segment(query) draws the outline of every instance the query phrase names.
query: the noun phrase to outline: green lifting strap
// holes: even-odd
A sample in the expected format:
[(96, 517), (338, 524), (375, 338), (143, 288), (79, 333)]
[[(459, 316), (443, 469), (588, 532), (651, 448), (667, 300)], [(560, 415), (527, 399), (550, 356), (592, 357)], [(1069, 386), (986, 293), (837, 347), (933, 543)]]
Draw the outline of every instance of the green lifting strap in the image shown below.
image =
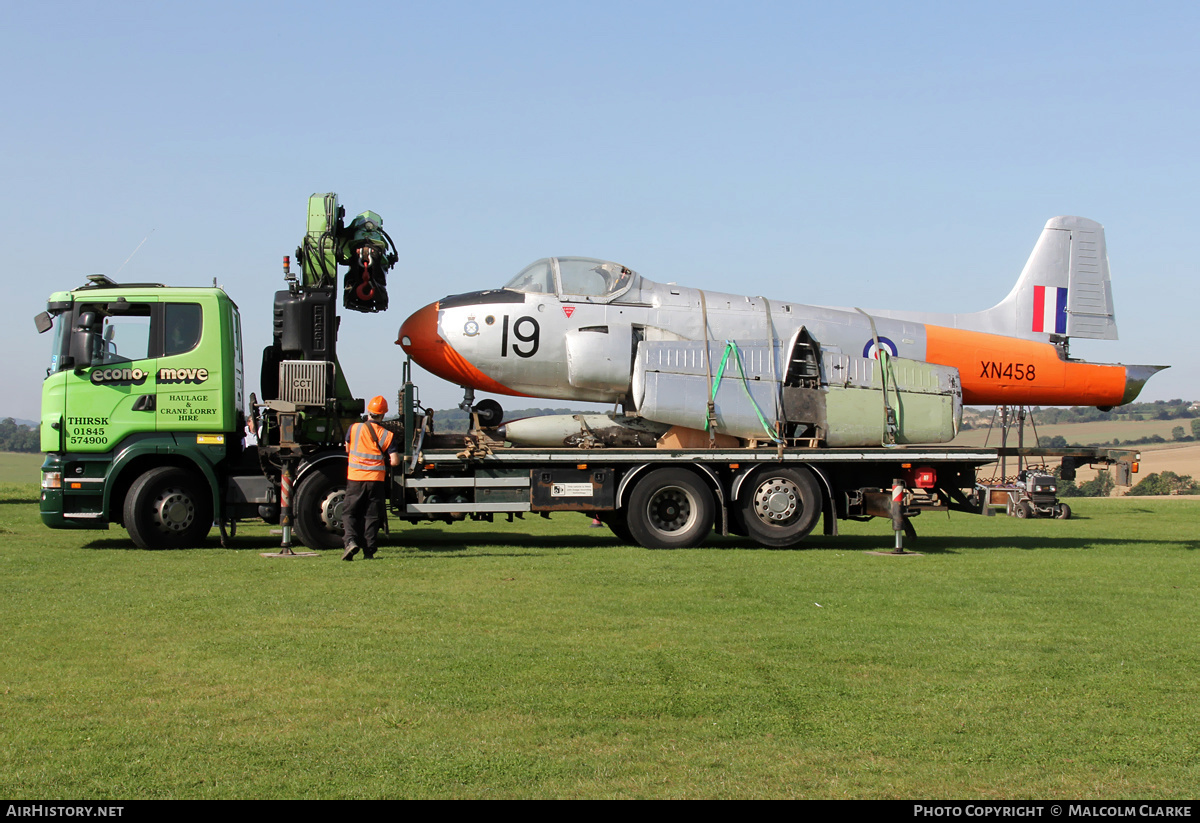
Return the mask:
[[(902, 429), (902, 399), (900, 390), (897, 383), (891, 355), (885, 347), (877, 347), (878, 357), (881, 368), (881, 377), (885, 410), (894, 410), (888, 403), (887, 398), (890, 374), (891, 379), (890, 383), (895, 397), (894, 411), (895, 419), (895, 430), (896, 440), (899, 441), (899, 434)], [(886, 447), (894, 447), (897, 443), (886, 443), (886, 432), (885, 439), (882, 445)]]
[[(727, 340), (725, 350), (714, 381), (710, 403), (714, 403), (731, 353), (732, 353), (742, 382), (742, 386), (755, 411), (757, 417), (765, 432), (772, 441), (776, 443), (782, 442), (779, 436), (766, 421), (748, 387), (748, 383), (741, 360), (740, 353), (735, 342)], [(710, 421), (706, 421), (705, 431), (709, 431)]]

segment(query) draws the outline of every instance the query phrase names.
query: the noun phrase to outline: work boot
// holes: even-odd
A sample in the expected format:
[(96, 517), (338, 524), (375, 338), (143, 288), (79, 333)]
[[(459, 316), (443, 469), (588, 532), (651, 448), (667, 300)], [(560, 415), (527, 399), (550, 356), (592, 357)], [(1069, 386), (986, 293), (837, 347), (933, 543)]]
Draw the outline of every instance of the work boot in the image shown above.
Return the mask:
[(351, 541), (346, 547), (341, 560), (348, 561), (352, 561), (355, 554), (359, 551), (359, 547)]

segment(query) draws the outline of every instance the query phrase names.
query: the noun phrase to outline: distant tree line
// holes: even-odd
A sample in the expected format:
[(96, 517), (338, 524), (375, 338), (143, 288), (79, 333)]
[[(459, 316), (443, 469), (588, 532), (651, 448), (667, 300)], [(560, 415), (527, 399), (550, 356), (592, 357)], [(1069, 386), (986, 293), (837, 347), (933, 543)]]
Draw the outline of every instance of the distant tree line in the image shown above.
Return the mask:
[[(1188, 494), (1200, 494), (1200, 485), (1189, 475), (1179, 475), (1170, 471), (1164, 471), (1160, 473), (1152, 473), (1124, 493), (1133, 496), (1150, 496)], [(1059, 468), (1055, 468), (1054, 473), (1057, 480), (1058, 493), (1059, 498), (1082, 497), (1109, 497), (1115, 486), (1115, 482), (1108, 471), (1100, 471), (1094, 479), (1077, 485), (1075, 482), (1062, 480)]]
[(1126, 404), (1105, 412), (1093, 407), (1034, 407), (1035, 418), (1039, 425), (1047, 425), (1101, 421), (1165, 420), (1180, 419), (1200, 419), (1200, 412), (1190, 410), (1192, 403), (1178, 398), (1166, 401), (1158, 401)]
[(1194, 442), (1200, 440), (1200, 417), (1191, 421), (1191, 427), (1192, 434), (1188, 435), (1182, 426), (1173, 427), (1170, 440), (1157, 434), (1137, 438), (1125, 439), (1115, 438), (1111, 441), (1082, 443), (1069, 442), (1061, 435), (1039, 438), (1039, 445), (1044, 448), (1064, 448), (1070, 446), (1087, 446), (1091, 447), (1126, 446), (1161, 444), (1171, 442)]
[(1200, 494), (1200, 485), (1195, 482), (1190, 475), (1179, 475), (1170, 471), (1164, 471), (1160, 473), (1152, 473), (1129, 490), (1128, 495), (1160, 495), (1183, 494)]
[[(1192, 410), (1193, 401), (1174, 400), (1132, 403), (1116, 407), (1106, 412), (1094, 407), (1048, 407), (1034, 406), (1031, 410), (1038, 425), (1048, 425), (1105, 421), (1135, 421), (1183, 419), (1200, 420), (1200, 410)], [(964, 429), (989, 425), (992, 419), (992, 411), (968, 407), (964, 411)], [(1200, 437), (1196, 430), (1197, 426), (1193, 423), (1193, 437)]]
[(1054, 474), (1057, 479), (1057, 494), (1059, 498), (1082, 497), (1108, 497), (1115, 487), (1115, 482), (1107, 470), (1098, 472), (1097, 476), (1092, 480), (1077, 484), (1073, 481), (1062, 480), (1060, 472), (1062, 467), (1054, 469)]
[(37, 428), (16, 423), (13, 418), (9, 417), (0, 422), (0, 451), (11, 452), (40, 452), (40, 440), (39, 433)]

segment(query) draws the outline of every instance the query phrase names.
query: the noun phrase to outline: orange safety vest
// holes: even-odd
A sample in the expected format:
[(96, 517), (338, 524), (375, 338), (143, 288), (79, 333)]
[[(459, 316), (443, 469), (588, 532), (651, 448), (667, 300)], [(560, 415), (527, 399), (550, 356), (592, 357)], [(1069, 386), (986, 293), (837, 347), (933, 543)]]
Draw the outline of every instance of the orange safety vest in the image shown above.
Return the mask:
[[(346, 446), (349, 459), (348, 464), (347, 479), (357, 481), (385, 481), (385, 455), (392, 443), (393, 433), (373, 423), (356, 423), (351, 427), (350, 436)], [(375, 430), (379, 443), (379, 449), (367, 428), (369, 425)]]

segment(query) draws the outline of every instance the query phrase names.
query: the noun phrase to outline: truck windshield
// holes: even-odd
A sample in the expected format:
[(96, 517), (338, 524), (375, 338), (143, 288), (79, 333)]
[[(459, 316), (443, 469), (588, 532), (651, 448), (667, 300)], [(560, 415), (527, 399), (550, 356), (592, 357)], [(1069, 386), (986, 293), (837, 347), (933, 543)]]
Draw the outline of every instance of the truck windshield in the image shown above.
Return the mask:
[(58, 314), (52, 317), (53, 324), (51, 348), (51, 355), (47, 375), (55, 373), (63, 368), (63, 359), (66, 352), (67, 333), (66, 331), (69, 326), (69, 316)]

